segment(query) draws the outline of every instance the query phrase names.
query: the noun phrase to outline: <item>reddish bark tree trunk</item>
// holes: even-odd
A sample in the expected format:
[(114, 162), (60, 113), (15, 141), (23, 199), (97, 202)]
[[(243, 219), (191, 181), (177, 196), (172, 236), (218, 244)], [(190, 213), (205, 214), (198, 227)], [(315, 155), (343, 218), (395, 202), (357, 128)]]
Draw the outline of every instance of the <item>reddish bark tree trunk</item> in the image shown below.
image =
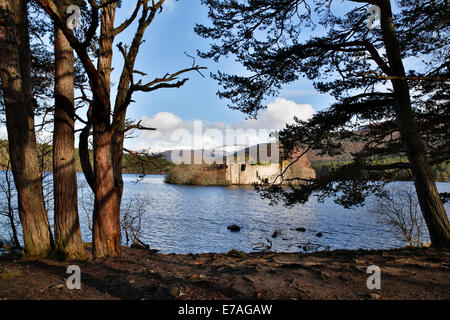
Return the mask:
[(48, 254), (51, 249), (48, 219), (44, 203), (34, 127), (34, 100), (32, 95), (31, 76), (31, 65), (27, 13), (27, 0), (0, 0), (0, 48), (2, 55), (0, 62), (0, 76), (2, 80), (9, 145), (9, 151), (14, 179), (18, 195), (18, 201), (19, 213), (21, 221), (26, 255), (31, 256), (42, 256)]
[[(114, 142), (112, 135), (110, 115), (111, 113), (111, 104), (109, 100), (107, 101), (95, 101), (95, 105), (92, 113), (92, 122), (94, 134), (94, 162), (95, 184), (95, 199), (93, 225), (93, 245), (94, 257), (99, 258), (110, 256), (120, 256), (120, 199), (115, 191), (116, 187), (115, 182), (115, 168), (113, 159), (116, 149), (113, 144)], [(100, 48), (98, 64), (98, 70), (103, 75), (108, 91), (108, 100), (110, 96), (110, 76), (112, 68), (112, 61), (114, 34), (113, 35), (116, 5), (112, 3), (103, 8), (101, 19)]]
[(94, 127), (94, 168), (96, 185), (93, 226), (93, 248), (95, 257), (100, 258), (110, 256), (114, 257), (120, 255), (120, 208), (116, 205), (121, 202), (116, 198), (114, 179), (114, 171), (112, 161), (112, 134), (108, 130), (104, 130), (104, 127), (98, 125)]
[(393, 85), (396, 98), (396, 112), (398, 125), (402, 140), (405, 146), (414, 177), (415, 186), (422, 213), (425, 219), (433, 246), (442, 247), (450, 247), (450, 226), (446, 212), (438, 193), (430, 165), (428, 161), (424, 145), (421, 139), (411, 104), (410, 92), (404, 67), (393, 21), (390, 0), (386, 0), (382, 2), (381, 10), (382, 14), (381, 19), (383, 38), (391, 70), (391, 76), (402, 78), (392, 80)]
[[(133, 54), (126, 55), (126, 66), (133, 72), (134, 63), (144, 32), (153, 20), (155, 16), (162, 8), (163, 1), (159, 1), (152, 6), (148, 3), (139, 1), (131, 17), (115, 29), (114, 24), (117, 1), (101, 0), (101, 24), (98, 63), (97, 68), (95, 68), (88, 54), (84, 43), (80, 43), (66, 27), (61, 17), (56, 11), (54, 2), (49, 0), (39, 0), (38, 2), (50, 16), (63, 30), (84, 66), (88, 76), (94, 99), (87, 125), (80, 136), (80, 154), (83, 170), (95, 195), (93, 246), (93, 253), (95, 257), (116, 256), (120, 254), (120, 207), (123, 188), (122, 175), (123, 129), (126, 109), (131, 101), (131, 91), (127, 90), (131, 83), (130, 75), (122, 74), (120, 86), (116, 101), (120, 107), (114, 111), (114, 120), (111, 124), (110, 76), (112, 69), (113, 44), (115, 36), (131, 25), (142, 8), (142, 15), (130, 50)], [(91, 170), (88, 154), (88, 136), (91, 125), (93, 129), (94, 151), (94, 170)], [(185, 83), (186, 79), (173, 84), (166, 84), (166, 87), (178, 87)], [(121, 100), (127, 102), (122, 105)]]
[[(55, 218), (55, 250), (64, 253), (70, 259), (79, 259), (84, 257), (84, 252), (79, 222), (77, 191), (77, 181), (75, 167), (74, 126), (74, 54), (70, 44), (60, 29), (55, 25), (55, 103), (54, 122), (53, 145), (53, 170), (54, 192)], [(58, 3), (61, 16), (65, 14), (65, 9), (69, 6), (71, 1), (62, 1)]]

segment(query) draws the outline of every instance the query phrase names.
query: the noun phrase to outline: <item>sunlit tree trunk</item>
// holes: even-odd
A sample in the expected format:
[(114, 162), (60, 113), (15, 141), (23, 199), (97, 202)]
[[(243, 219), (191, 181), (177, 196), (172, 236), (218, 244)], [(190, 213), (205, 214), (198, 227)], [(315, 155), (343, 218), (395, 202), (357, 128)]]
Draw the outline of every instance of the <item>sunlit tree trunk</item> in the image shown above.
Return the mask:
[[(116, 191), (114, 167), (113, 161), (114, 153), (117, 149), (113, 146), (114, 141), (111, 126), (111, 105), (110, 101), (95, 101), (95, 106), (92, 113), (94, 160), (95, 186), (95, 198), (93, 228), (93, 245), (94, 257), (99, 258), (109, 256), (120, 256), (120, 200)], [(101, 19), (100, 46), (98, 64), (98, 69), (105, 79), (106, 86), (108, 89), (108, 100), (110, 97), (110, 76), (112, 69), (112, 60), (114, 35), (113, 35), (116, 5), (112, 3), (103, 8)]]
[[(135, 1), (136, 6), (129, 18), (115, 28), (114, 24), (116, 9), (119, 1), (103, 0), (99, 2), (89, 1), (92, 8), (92, 23), (84, 41), (80, 42), (66, 26), (65, 22), (57, 11), (53, 0), (36, 0), (62, 30), (76, 52), (83, 65), (88, 76), (93, 98), (88, 115), (87, 125), (80, 135), (80, 155), (83, 171), (95, 195), (93, 226), (93, 253), (96, 258), (120, 255), (120, 207), (123, 188), (122, 175), (122, 153), (124, 128), (126, 110), (132, 101), (131, 97), (133, 92), (140, 91), (149, 92), (164, 88), (178, 88), (185, 84), (187, 78), (174, 82), (181, 74), (200, 69), (197, 65), (172, 74), (167, 74), (165, 78), (152, 81), (145, 85), (138, 85), (134, 84), (130, 75), (123, 74), (127, 72), (134, 73), (135, 60), (146, 29), (152, 22), (155, 16), (162, 11), (162, 6), (166, 0), (152, 1)], [(111, 118), (111, 84), (110, 77), (112, 70), (112, 59), (114, 38), (133, 24), (139, 15), (138, 28), (133, 38), (133, 43), (131, 47), (125, 47), (119, 44), (119, 48), (126, 61), (124, 68), (127, 70), (122, 72), (120, 88), (117, 97), (112, 121)], [(101, 21), (97, 67), (95, 67), (88, 53), (87, 47), (93, 38), (98, 26), (96, 18), (101, 10)], [(93, 152), (94, 168), (90, 166), (88, 142), (91, 126), (93, 133)]]
[(430, 165), (429, 164), (423, 142), (422, 142), (411, 104), (410, 92), (401, 55), (393, 21), (390, 0), (383, 0), (381, 8), (381, 23), (383, 36), (392, 76), (396, 77), (392, 82), (396, 99), (396, 110), (397, 120), (402, 139), (407, 151), (408, 158), (412, 169), (416, 189), (421, 209), (426, 222), (433, 246), (442, 247), (450, 247), (450, 226), (446, 212), (438, 193)]
[[(55, 100), (53, 146), (53, 166), (55, 229), (55, 249), (60, 252), (64, 253), (67, 257), (72, 259), (84, 257), (84, 253), (79, 221), (77, 191), (77, 180), (75, 168), (74, 123), (74, 54), (70, 44), (60, 29), (56, 25), (54, 33), (55, 39)], [(60, 14), (64, 15), (67, 7), (74, 1), (59, 1), (58, 3)]]
[(0, 48), (2, 55), (0, 62), (0, 73), (4, 98), (9, 145), (9, 151), (14, 179), (18, 195), (18, 205), (22, 228), (26, 256), (42, 256), (48, 254), (51, 249), (49, 227), (47, 215), (44, 202), (37, 150), (34, 120), (34, 102), (31, 83), (31, 65), (27, 10), (27, 1), (21, 0), (0, 0)]

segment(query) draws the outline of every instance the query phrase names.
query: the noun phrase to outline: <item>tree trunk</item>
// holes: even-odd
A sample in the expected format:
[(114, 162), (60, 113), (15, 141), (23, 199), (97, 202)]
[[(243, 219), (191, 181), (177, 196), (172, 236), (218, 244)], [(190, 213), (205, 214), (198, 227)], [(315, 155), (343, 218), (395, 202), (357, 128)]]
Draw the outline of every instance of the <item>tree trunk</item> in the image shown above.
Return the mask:
[[(95, 183), (95, 198), (93, 222), (93, 252), (95, 258), (101, 258), (111, 256), (113, 257), (120, 256), (120, 207), (117, 207), (118, 202), (114, 181), (114, 172), (112, 160), (112, 135), (106, 126), (94, 125), (94, 161)], [(96, 123), (96, 113), (94, 110), (93, 117), (93, 122)]]
[(440, 247), (450, 247), (450, 226), (447, 215), (439, 195), (427, 157), (424, 145), (420, 136), (411, 103), (409, 86), (406, 79), (406, 75), (398, 42), (393, 21), (390, 0), (384, 0), (381, 6), (381, 20), (382, 32), (391, 71), (391, 76), (403, 78), (392, 80), (394, 90), (396, 99), (396, 108), (395, 108), (400, 134), (405, 147), (414, 177), (415, 186), (422, 213), (425, 219), (433, 246)]
[(108, 91), (110, 93), (110, 89), (112, 66), (113, 49), (114, 35), (114, 25), (116, 9), (117, 3), (110, 3), (102, 9), (101, 21), (100, 40), (100, 45), (98, 63), (97, 70), (104, 76)]
[(120, 211), (122, 197), (123, 193), (123, 177), (122, 179), (123, 172), (122, 167), (123, 159), (124, 129), (125, 123), (124, 119), (120, 119), (120, 124), (114, 132), (112, 137), (113, 147), (113, 157), (114, 177), (114, 181), (116, 197), (116, 205)]
[[(95, 105), (92, 111), (92, 122), (94, 134), (94, 153), (95, 197), (93, 227), (93, 249), (94, 257), (99, 258), (110, 256), (120, 256), (120, 244), (121, 240), (120, 229), (120, 199), (115, 191), (115, 167), (113, 163), (114, 153), (116, 150), (112, 136), (110, 116), (111, 112), (111, 103), (109, 99), (108, 101), (94, 101)], [(111, 3), (102, 9), (100, 39), (100, 46), (98, 64), (98, 69), (104, 78), (108, 91), (108, 100), (110, 97), (110, 76), (112, 69), (112, 61), (114, 34), (113, 35), (115, 17), (116, 3)]]
[[(78, 211), (77, 186), (77, 180), (75, 168), (74, 125), (74, 54), (70, 44), (60, 29), (55, 26), (55, 100), (53, 144), (53, 168), (55, 219), (55, 250), (64, 253), (70, 259), (79, 259), (84, 257), (84, 252), (80, 228)], [(71, 1), (58, 1), (60, 14), (64, 16), (65, 10), (71, 3)]]
[(129, 71), (134, 70), (135, 61), (146, 29), (139, 27), (137, 32), (134, 37), (132, 44), (129, 49), (125, 62), (126, 66), (124, 66), (119, 83), (114, 109), (114, 117), (117, 122), (117, 126), (114, 128), (113, 139), (113, 162), (115, 178), (115, 191), (119, 202), (118, 204), (119, 208), (123, 193), (123, 187), (122, 168), (123, 156), (124, 138), (126, 114), (127, 109), (123, 107), (127, 102), (130, 87), (132, 84), (132, 75)]
[(90, 134), (92, 127), (92, 104), (89, 108), (87, 115), (87, 122), (85, 126), (80, 133), (79, 138), (79, 154), (81, 167), (86, 180), (88, 184), (94, 193), (96, 189), (95, 186), (95, 177), (91, 162), (90, 154), (89, 149), (89, 140)]
[(2, 81), (9, 143), (9, 151), (14, 179), (18, 195), (18, 201), (19, 215), (21, 220), (25, 247), (26, 256), (40, 256), (47, 255), (51, 249), (48, 219), (44, 203), (34, 127), (34, 101), (31, 88), (31, 64), (28, 29), (27, 10), (27, 1), (21, 0), (0, 0), (0, 48), (2, 55), (0, 62), (0, 76)]

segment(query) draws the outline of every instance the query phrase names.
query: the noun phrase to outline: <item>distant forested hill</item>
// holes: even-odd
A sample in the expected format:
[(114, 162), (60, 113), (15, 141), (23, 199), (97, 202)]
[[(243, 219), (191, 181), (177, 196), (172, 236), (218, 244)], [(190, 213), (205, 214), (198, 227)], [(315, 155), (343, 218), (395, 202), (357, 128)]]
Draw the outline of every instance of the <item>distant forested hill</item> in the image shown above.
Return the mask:
[[(135, 174), (165, 174), (176, 165), (164, 158), (150, 157), (143, 157), (139, 159), (129, 154), (124, 154), (123, 161), (123, 172)], [(341, 155), (337, 157), (320, 157), (313, 152), (307, 152), (307, 157), (311, 163), (311, 167), (315, 170), (318, 177), (326, 174), (332, 169), (346, 164), (350, 162), (351, 156), (350, 152)], [(450, 160), (441, 164), (434, 166), (433, 169), (436, 181), (445, 182), (450, 182)], [(42, 169), (48, 171), (52, 171), (52, 159), (51, 146), (45, 145), (39, 145), (41, 165)], [(9, 158), (7, 150), (7, 141), (0, 139), (0, 169), (6, 169)], [(400, 172), (396, 174), (396, 180), (410, 180), (409, 175)], [(386, 158), (378, 161), (381, 163), (390, 163), (401, 160), (406, 162), (406, 159)], [(78, 148), (76, 151), (76, 167), (77, 171), (81, 172), (81, 168), (79, 160)], [(362, 146), (353, 144), (351, 148), (356, 150)]]
[[(315, 151), (310, 151), (306, 154), (311, 163), (311, 167), (315, 170), (318, 177), (325, 175), (332, 169), (349, 163), (352, 158), (352, 153), (359, 151), (364, 147), (364, 142), (344, 141), (343, 140), (344, 152), (340, 155), (334, 157), (318, 155)], [(450, 161), (448, 161), (432, 167), (436, 181), (443, 182), (450, 182)], [(373, 163), (376, 164), (387, 164), (400, 161), (407, 162), (406, 158), (402, 159), (398, 158), (383, 158)], [(407, 181), (411, 179), (409, 175), (404, 171), (400, 171), (395, 174), (395, 179), (400, 180)]]
[[(166, 174), (171, 168), (175, 166), (173, 163), (161, 158), (157, 157), (144, 156), (138, 157), (125, 153), (123, 159), (123, 172), (127, 174)], [(39, 157), (41, 165), (41, 169), (45, 171), (52, 171), (52, 145), (38, 145), (39, 151)], [(5, 170), (8, 166), (9, 157), (7, 149), (9, 143), (5, 140), (0, 140), (0, 169)], [(81, 168), (78, 149), (76, 149), (76, 170), (81, 173)], [(91, 158), (92, 160), (92, 153)]]
[[(311, 166), (316, 172), (317, 177), (324, 176), (332, 170), (337, 168), (343, 165), (351, 163), (349, 160), (319, 160), (315, 159), (317, 160), (311, 161)], [(441, 182), (450, 182), (450, 160), (441, 164), (432, 167), (433, 171), (436, 181)], [(404, 171), (400, 171), (395, 174), (395, 180), (407, 181), (411, 180), (410, 176)], [(375, 163), (380, 164), (387, 164), (397, 162), (401, 160), (406, 162), (406, 159), (390, 158), (385, 158), (387, 159), (380, 160)]]

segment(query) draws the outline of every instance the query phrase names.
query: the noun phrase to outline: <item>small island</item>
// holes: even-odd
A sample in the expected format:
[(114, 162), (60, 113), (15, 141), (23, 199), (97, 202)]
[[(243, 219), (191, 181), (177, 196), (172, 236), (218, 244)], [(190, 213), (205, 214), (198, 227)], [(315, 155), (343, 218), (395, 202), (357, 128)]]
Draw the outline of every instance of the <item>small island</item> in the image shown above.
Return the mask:
[[(165, 181), (172, 184), (197, 185), (210, 185), (221, 186), (236, 185), (247, 186), (255, 184), (268, 183), (283, 183), (282, 180), (296, 179), (296, 181), (304, 181), (316, 178), (316, 174), (306, 154), (297, 159), (293, 155), (287, 159), (278, 163), (273, 163), (269, 161), (261, 161), (256, 152), (256, 157), (251, 157), (249, 150), (254, 149), (260, 150), (259, 145), (251, 148), (247, 148), (241, 153), (245, 155), (239, 160), (237, 154), (223, 157), (222, 164), (181, 164), (170, 169), (167, 173)], [(180, 152), (191, 152), (191, 156), (195, 151), (188, 151), (184, 150)], [(295, 154), (302, 154), (298, 150)], [(290, 183), (295, 183), (291, 180)]]

